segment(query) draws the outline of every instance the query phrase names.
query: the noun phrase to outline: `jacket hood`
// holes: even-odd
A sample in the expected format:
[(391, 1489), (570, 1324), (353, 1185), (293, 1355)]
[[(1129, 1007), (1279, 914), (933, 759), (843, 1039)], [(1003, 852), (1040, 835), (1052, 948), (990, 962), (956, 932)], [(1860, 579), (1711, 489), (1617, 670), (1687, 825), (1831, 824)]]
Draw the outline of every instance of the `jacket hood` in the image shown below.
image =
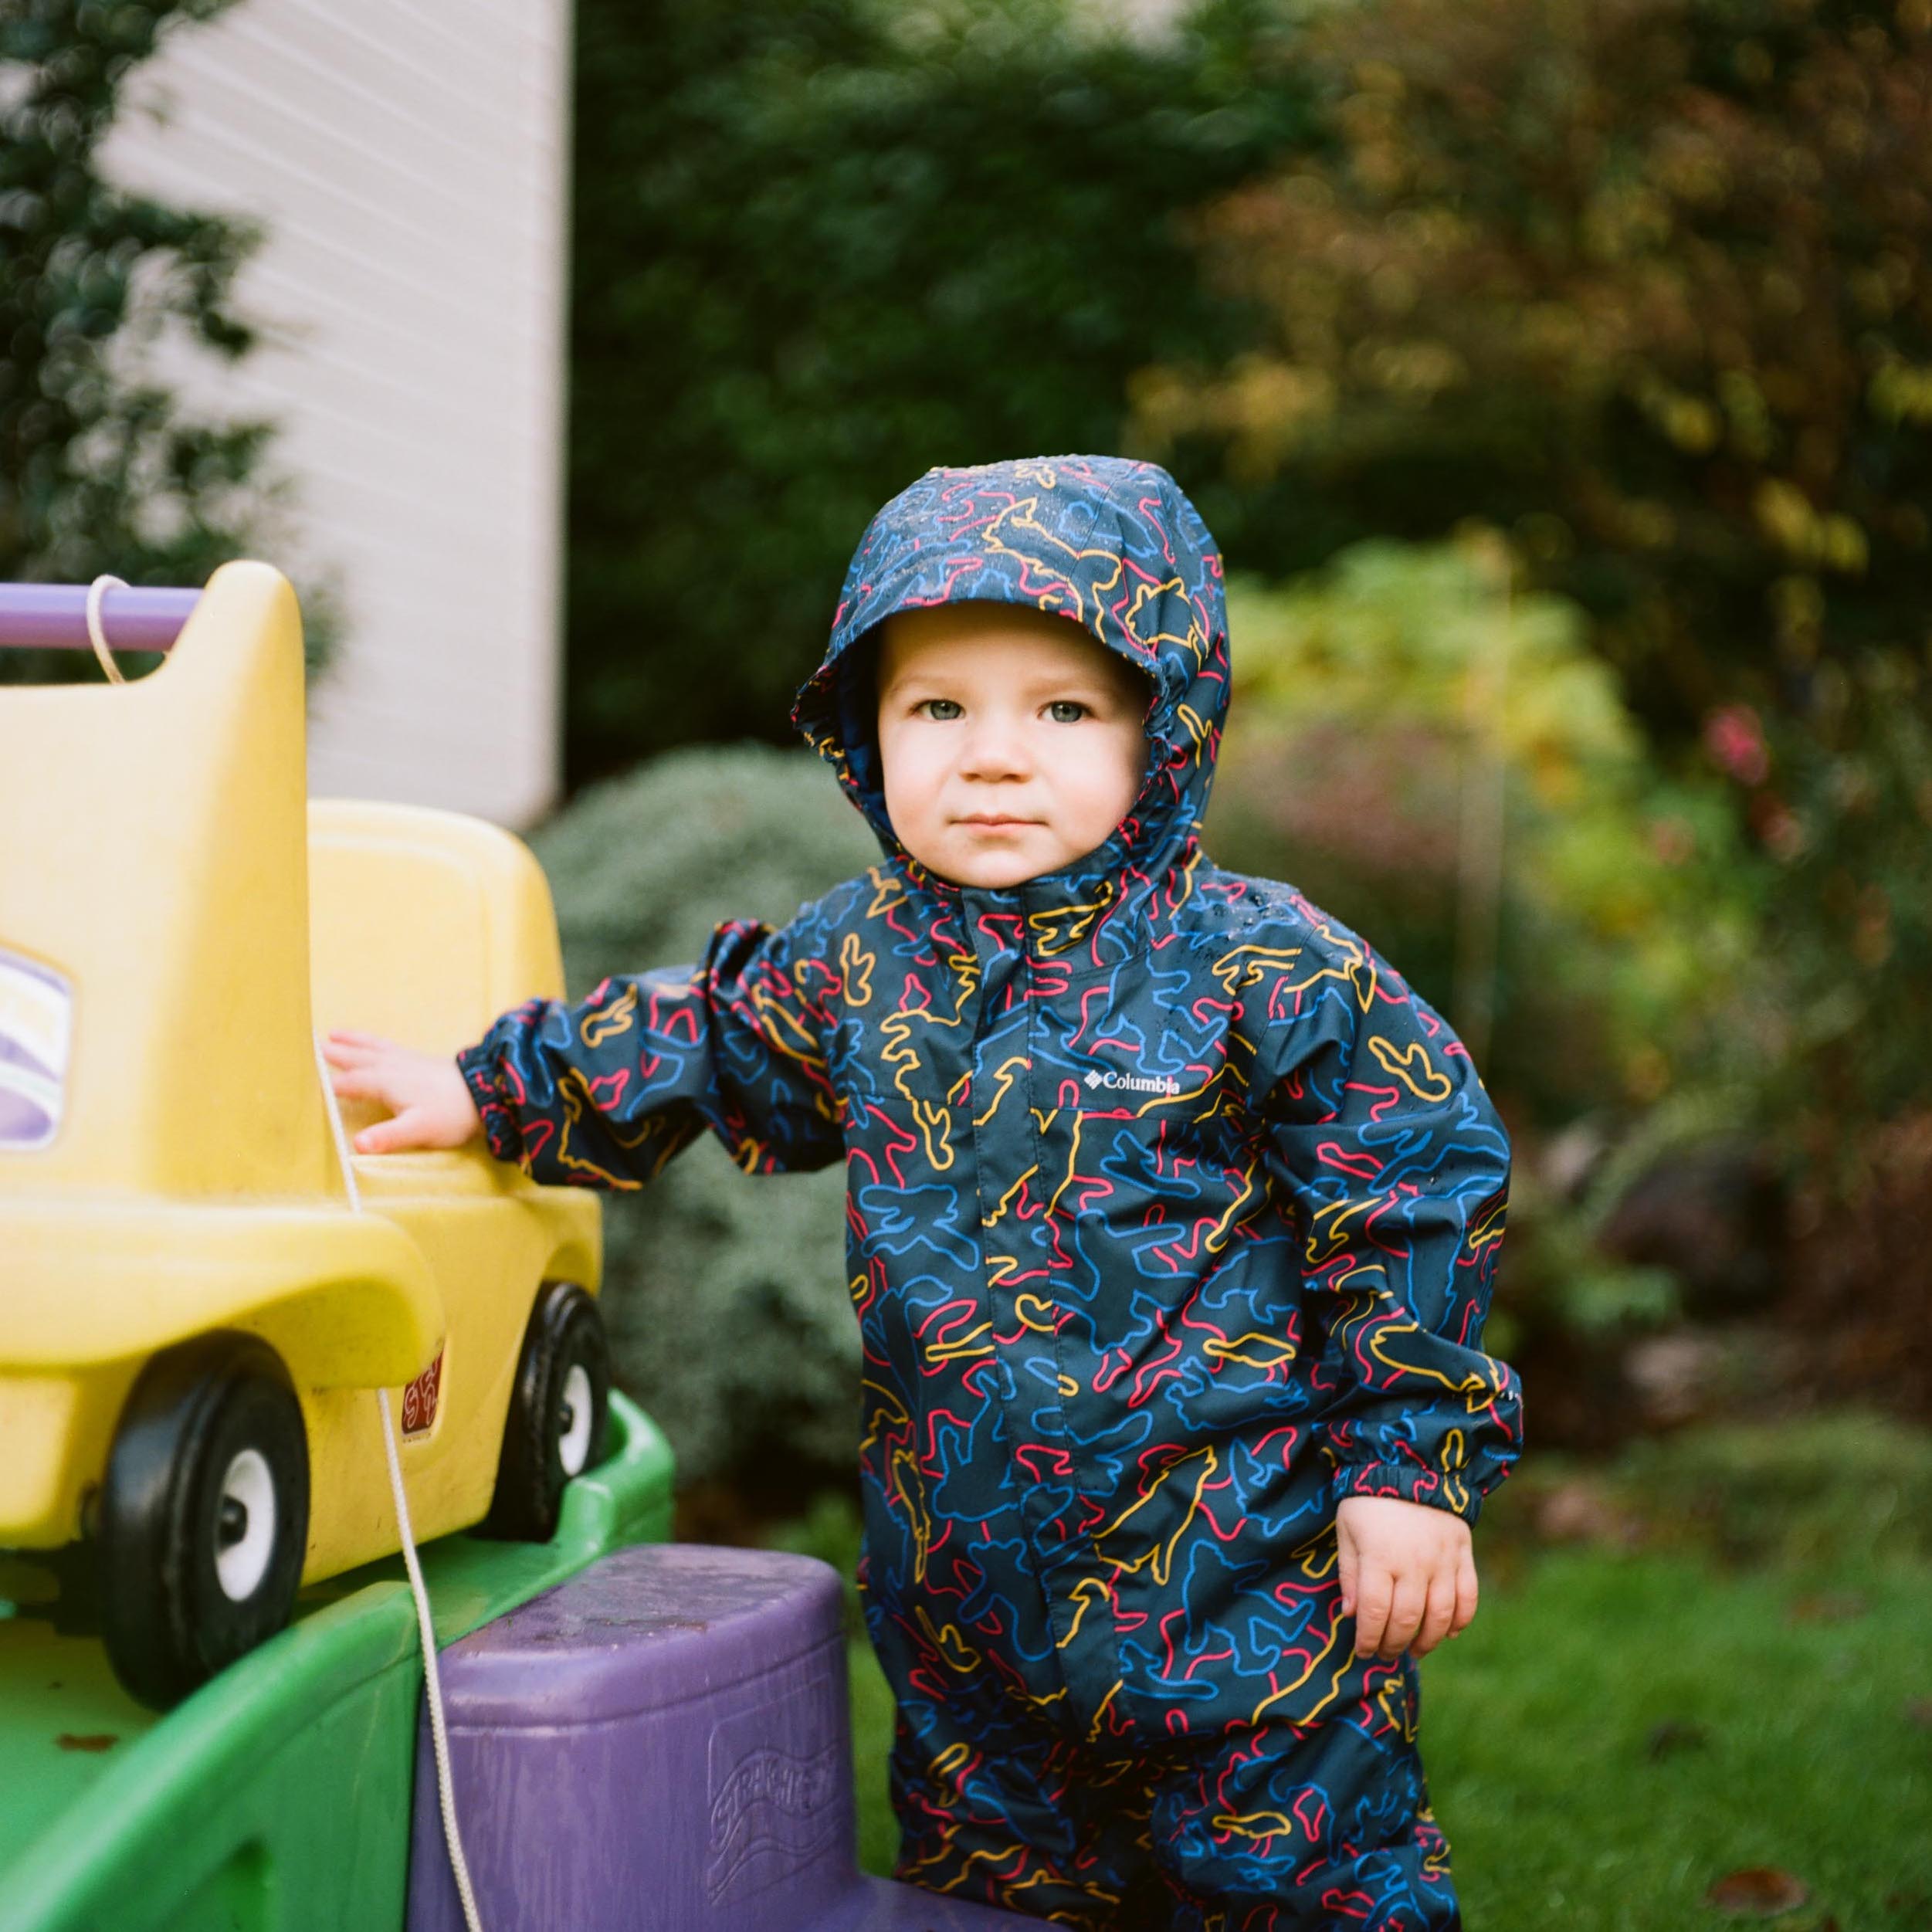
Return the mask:
[(859, 648), (884, 619), (900, 610), (970, 599), (1017, 604), (1063, 615), (1144, 673), (1151, 682), (1147, 771), (1132, 812), (1099, 849), (1023, 889), (1030, 910), (1114, 899), (1130, 877), (1151, 883), (1189, 860), (1211, 787), (1228, 695), (1228, 642), (1220, 558), (1203, 520), (1171, 476), (1159, 466), (1106, 456), (1065, 455), (930, 471), (881, 508), (865, 532), (848, 570), (823, 663), (798, 694), (792, 720), (872, 825), (888, 856), (937, 886), (899, 844), (886, 814), (877, 751), (869, 652)]

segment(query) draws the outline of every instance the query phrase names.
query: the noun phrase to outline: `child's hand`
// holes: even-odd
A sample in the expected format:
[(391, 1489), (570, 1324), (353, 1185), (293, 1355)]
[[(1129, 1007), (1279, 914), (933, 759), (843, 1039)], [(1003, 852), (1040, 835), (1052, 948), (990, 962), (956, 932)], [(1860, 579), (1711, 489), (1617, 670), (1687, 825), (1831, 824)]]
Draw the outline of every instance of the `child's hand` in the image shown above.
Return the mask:
[(1364, 1657), (1373, 1652), (1391, 1661), (1408, 1647), (1420, 1658), (1447, 1636), (1459, 1635), (1476, 1612), (1478, 1590), (1469, 1526), (1446, 1510), (1396, 1498), (1354, 1496), (1344, 1497), (1337, 1509), (1337, 1530), (1343, 1614), (1357, 1620), (1356, 1653)]
[(480, 1122), (466, 1082), (453, 1058), (418, 1052), (368, 1033), (331, 1030), (323, 1051), (333, 1069), (333, 1090), (340, 1098), (375, 1100), (389, 1107), (393, 1117), (364, 1128), (353, 1137), (356, 1151), (374, 1154), (415, 1148), (459, 1147), (480, 1130)]

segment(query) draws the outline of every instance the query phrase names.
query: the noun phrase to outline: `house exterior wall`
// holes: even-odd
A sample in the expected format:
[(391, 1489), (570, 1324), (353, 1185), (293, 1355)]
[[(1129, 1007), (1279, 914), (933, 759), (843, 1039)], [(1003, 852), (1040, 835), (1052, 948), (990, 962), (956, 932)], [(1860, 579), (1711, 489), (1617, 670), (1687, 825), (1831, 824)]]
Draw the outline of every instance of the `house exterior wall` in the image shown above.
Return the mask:
[(102, 159), (110, 178), (174, 201), (257, 218), (267, 238), (239, 284), (237, 307), (263, 330), (263, 346), (232, 370), (183, 358), (171, 374), (193, 402), (280, 422), (274, 464), (294, 480), (288, 549), (269, 560), (330, 586), (343, 617), (334, 660), (311, 693), (310, 790), (440, 805), (526, 826), (554, 802), (560, 771), (560, 555), (569, 20), (567, 0), (243, 0), (211, 24), (180, 28), (135, 76)]

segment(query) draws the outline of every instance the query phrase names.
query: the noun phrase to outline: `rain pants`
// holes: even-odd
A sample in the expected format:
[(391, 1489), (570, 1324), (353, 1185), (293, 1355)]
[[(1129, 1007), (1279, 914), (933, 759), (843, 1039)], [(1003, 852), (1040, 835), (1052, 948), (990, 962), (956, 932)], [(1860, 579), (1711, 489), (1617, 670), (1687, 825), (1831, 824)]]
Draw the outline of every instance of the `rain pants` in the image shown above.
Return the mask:
[[(774, 928), (728, 921), (699, 964), (608, 979), (580, 1005), (532, 1002), (459, 1056), (494, 1153), (547, 1181), (636, 1187), (707, 1127), (753, 1174), (846, 1164), (850, 1286), (863, 1344), (862, 1590), (872, 1639), (898, 1702), (893, 1773), (904, 1877), (935, 1890), (1085, 1927), (1444, 1928), (1460, 1922), (1418, 1753), (1415, 1662), (1357, 1658), (1340, 1605), (1334, 1516), (1347, 1496), (1398, 1496), (1473, 1519), (1520, 1445), (1517, 1378), (1480, 1344), (1507, 1208), (1510, 1144), (1466, 1049), (1369, 944), (1286, 884), (1218, 869), (1198, 840), (1228, 699), (1229, 654), (1219, 559), (1195, 508), (1158, 466), (1070, 456), (929, 472), (876, 517), (852, 562), (823, 664), (801, 692), (794, 719), (878, 833), (883, 861)], [(891, 612), (958, 598), (1004, 601), (1063, 615), (1150, 680), (1147, 774), (1132, 814), (1088, 857), (1007, 890), (962, 889), (924, 869), (896, 840), (885, 811), (874, 730), (868, 635)]]

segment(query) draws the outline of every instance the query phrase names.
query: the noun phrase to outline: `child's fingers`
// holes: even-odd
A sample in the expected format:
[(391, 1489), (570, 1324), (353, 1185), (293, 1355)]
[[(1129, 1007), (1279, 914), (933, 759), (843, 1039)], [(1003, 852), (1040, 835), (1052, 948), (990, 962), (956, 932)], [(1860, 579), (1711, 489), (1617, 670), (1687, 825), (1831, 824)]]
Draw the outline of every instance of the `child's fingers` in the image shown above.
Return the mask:
[(1396, 1581), (1389, 1615), (1380, 1649), (1384, 1656), (1392, 1659), (1408, 1647), (1416, 1634), (1425, 1607), (1428, 1576), (1406, 1571)]
[(378, 1154), (420, 1144), (420, 1137), (415, 1130), (415, 1113), (413, 1109), (365, 1128), (355, 1135), (353, 1144), (357, 1151), (367, 1154)]
[(339, 1098), (387, 1100), (385, 1085), (375, 1073), (361, 1069), (347, 1069), (335, 1071), (330, 1083)]
[(1416, 1656), (1425, 1656), (1442, 1642), (1452, 1624), (1456, 1607), (1457, 1580), (1455, 1571), (1444, 1570), (1435, 1572), (1429, 1579), (1426, 1602), (1417, 1636), (1411, 1648)]
[(1478, 1604), (1480, 1588), (1472, 1551), (1466, 1549), (1463, 1553), (1457, 1576), (1455, 1615), (1450, 1635), (1459, 1635), (1473, 1618)]
[(345, 1066), (367, 1064), (379, 1057), (380, 1049), (377, 1043), (341, 1040), (332, 1035), (323, 1046), (324, 1057), (332, 1065)]
[(1394, 1591), (1393, 1579), (1385, 1568), (1372, 1563), (1364, 1565), (1358, 1576), (1355, 1617), (1357, 1629), (1355, 1648), (1357, 1656), (1367, 1656), (1381, 1648), (1393, 1602)]
[(1344, 1526), (1337, 1525), (1338, 1576), (1341, 1589), (1342, 1615), (1347, 1616), (1355, 1614), (1358, 1564), (1358, 1557), (1353, 1540)]

